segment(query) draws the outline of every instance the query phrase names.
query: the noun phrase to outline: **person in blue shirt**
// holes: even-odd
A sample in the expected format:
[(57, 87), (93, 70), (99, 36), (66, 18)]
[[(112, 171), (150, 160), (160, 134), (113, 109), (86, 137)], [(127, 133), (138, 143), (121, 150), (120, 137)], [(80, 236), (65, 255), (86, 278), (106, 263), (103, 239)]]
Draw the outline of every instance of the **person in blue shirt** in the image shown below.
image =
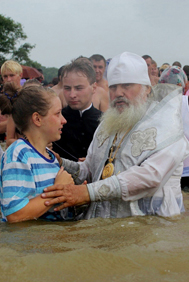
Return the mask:
[[(4, 87), (4, 92), (0, 98), (0, 107), (3, 114), (12, 114), (13, 119), (17, 128), (21, 132), (24, 137), (17, 140), (9, 146), (3, 155), (1, 161), (1, 177), (0, 181), (1, 187), (1, 210), (3, 221), (14, 222), (36, 219), (41, 217), (46, 219), (55, 220), (60, 220), (65, 218), (65, 214), (58, 213), (53, 211), (52, 207), (46, 207), (43, 200), (40, 195), (45, 187), (47, 187), (55, 182), (55, 178), (58, 173), (64, 169), (60, 167), (58, 161), (53, 152), (48, 149), (47, 145), (52, 142), (60, 139), (63, 126), (67, 122), (61, 113), (61, 103), (59, 98), (53, 90), (39, 86), (28, 86), (18, 91), (14, 83), (7, 83)], [(72, 176), (63, 170), (65, 183), (73, 183)]]

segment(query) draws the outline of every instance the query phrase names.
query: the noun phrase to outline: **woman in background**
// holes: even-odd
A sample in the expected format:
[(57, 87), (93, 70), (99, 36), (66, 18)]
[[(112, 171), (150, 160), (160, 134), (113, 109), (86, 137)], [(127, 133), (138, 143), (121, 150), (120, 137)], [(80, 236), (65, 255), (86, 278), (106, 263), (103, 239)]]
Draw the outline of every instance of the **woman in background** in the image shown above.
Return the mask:
[[(174, 84), (178, 86), (182, 87), (182, 93), (184, 94), (185, 92), (185, 87), (188, 80), (186, 75), (182, 68), (175, 66), (170, 66), (163, 71), (160, 78), (159, 83), (165, 83)], [(183, 127), (184, 133), (187, 139), (189, 140), (189, 97), (186, 95), (182, 95), (182, 108), (181, 110), (183, 123)], [(189, 157), (188, 157), (184, 160), (183, 165), (183, 173), (181, 179), (181, 186), (182, 190), (189, 192)]]

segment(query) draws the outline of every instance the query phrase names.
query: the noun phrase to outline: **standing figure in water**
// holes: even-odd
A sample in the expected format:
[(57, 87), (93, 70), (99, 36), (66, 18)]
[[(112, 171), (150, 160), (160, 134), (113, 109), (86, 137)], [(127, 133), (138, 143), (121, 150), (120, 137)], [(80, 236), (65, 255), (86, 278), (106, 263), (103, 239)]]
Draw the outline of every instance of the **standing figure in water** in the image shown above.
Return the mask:
[(45, 187), (52, 185), (59, 170), (64, 174), (64, 184), (73, 183), (72, 176), (61, 168), (61, 171), (58, 161), (53, 153), (47, 148), (47, 144), (60, 139), (63, 126), (66, 122), (61, 113), (61, 103), (59, 98), (53, 90), (39, 86), (28, 86), (18, 91), (14, 84), (9, 83), (4, 86), (4, 92), (0, 98), (0, 102), (2, 114), (12, 114), (13, 119), (16, 126), (24, 137), (19, 139), (10, 145), (3, 155), (1, 163), (1, 208), (2, 216), (4, 221), (15, 222), (34, 219), (41, 217), (45, 219), (54, 220), (61, 220), (63, 216), (59, 213), (50, 210), (51, 206), (46, 207), (43, 200), (40, 195)]
[[(183, 167), (183, 161), (189, 154), (189, 144), (183, 133), (182, 118), (179, 113), (182, 101), (182, 89), (166, 92), (166, 85), (162, 97), (158, 97), (151, 89), (151, 84), (146, 63), (142, 57), (132, 53), (125, 52), (114, 57), (110, 62), (107, 73), (111, 104), (111, 108), (104, 113), (101, 123), (95, 132), (93, 140), (89, 148), (86, 160), (82, 163), (75, 163), (63, 159), (63, 166), (70, 173), (77, 172), (76, 183), (82, 185), (54, 185), (46, 189), (42, 197), (47, 199), (46, 206), (63, 202), (57, 210), (70, 206), (88, 203), (90, 204), (84, 217), (86, 219), (97, 217), (110, 218), (117, 218), (138, 215), (149, 215), (172, 216), (181, 213), (184, 209), (180, 183)], [(80, 184), (86, 179), (87, 185)], [(59, 181), (61, 184), (61, 173)]]

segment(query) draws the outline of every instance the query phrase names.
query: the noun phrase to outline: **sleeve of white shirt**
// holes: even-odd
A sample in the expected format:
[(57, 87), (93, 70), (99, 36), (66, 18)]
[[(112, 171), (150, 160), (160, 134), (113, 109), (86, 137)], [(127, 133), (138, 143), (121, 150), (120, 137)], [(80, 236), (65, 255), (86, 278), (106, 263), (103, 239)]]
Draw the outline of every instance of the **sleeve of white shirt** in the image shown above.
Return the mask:
[(180, 140), (156, 153), (152, 155), (147, 159), (139, 166), (133, 166), (127, 170), (122, 172), (117, 176), (113, 176), (104, 180), (103, 180), (89, 184), (87, 184), (91, 201), (99, 201), (110, 200), (114, 198), (121, 198), (125, 201), (134, 201), (144, 197), (147, 197), (154, 194), (158, 187), (163, 184), (164, 185), (177, 168), (182, 162), (186, 155), (186, 151), (188, 151), (188, 142), (184, 139), (180, 139)]

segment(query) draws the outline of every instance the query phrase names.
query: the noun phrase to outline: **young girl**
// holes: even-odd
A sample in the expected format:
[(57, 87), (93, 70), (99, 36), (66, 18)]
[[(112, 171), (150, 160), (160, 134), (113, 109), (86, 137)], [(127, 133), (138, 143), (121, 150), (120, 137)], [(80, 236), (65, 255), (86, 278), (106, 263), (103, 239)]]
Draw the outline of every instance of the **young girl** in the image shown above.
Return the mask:
[[(40, 194), (42, 193), (44, 188), (54, 184), (55, 178), (60, 169), (58, 161), (53, 153), (47, 148), (47, 144), (60, 139), (61, 131), (63, 126), (66, 122), (61, 113), (61, 103), (55, 92), (50, 89), (46, 89), (41, 86), (29, 86), (22, 89), (18, 92), (13, 84), (8, 83), (4, 88), (4, 92), (0, 98), (0, 108), (3, 114), (12, 114), (15, 125), (24, 137), (19, 139), (10, 145), (3, 155), (1, 162), (1, 208), (2, 216), (5, 221), (14, 222), (35, 219), (41, 217), (53, 220), (61, 220), (61, 214), (50, 210), (44, 204), (45, 200), (41, 198)], [(71, 175), (64, 171), (64, 183), (74, 183)]]

